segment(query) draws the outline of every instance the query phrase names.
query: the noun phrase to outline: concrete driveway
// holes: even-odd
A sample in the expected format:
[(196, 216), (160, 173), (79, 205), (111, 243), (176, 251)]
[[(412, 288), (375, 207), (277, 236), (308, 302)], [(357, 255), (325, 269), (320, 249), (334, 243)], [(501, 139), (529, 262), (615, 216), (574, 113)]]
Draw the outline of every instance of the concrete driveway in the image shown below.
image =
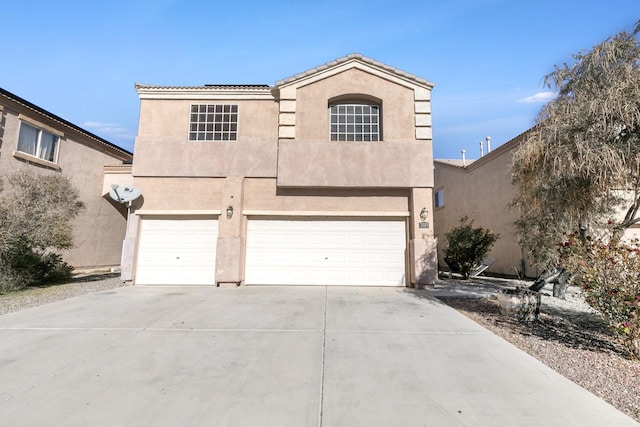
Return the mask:
[(233, 288), (127, 287), (78, 297), (0, 317), (0, 424), (15, 426), (480, 426), (638, 426), (630, 418), (460, 314), (429, 296), (427, 292), (396, 288), (250, 287)]

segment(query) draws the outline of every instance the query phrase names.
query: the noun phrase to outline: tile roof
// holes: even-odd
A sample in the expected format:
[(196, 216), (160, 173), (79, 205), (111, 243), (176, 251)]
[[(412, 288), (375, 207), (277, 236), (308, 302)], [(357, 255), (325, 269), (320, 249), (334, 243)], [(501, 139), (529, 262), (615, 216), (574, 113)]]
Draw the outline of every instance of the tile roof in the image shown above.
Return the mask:
[(463, 159), (434, 159), (434, 162), (436, 162), (450, 165), (451, 166), (462, 167), (460, 168), (468, 166), (474, 162), (475, 160), (466, 159), (463, 163)]
[(129, 157), (133, 155), (132, 153), (88, 131), (32, 103), (4, 89), (0, 88), (0, 95), (1, 95), (29, 109), (45, 116), (69, 128), (71, 128), (78, 132), (99, 143), (107, 146)]
[(260, 84), (206, 84), (202, 86), (167, 86), (139, 83), (135, 83), (135, 90), (142, 89), (183, 90), (249, 90), (255, 90), (262, 91), (271, 89), (270, 85)]
[[(356, 60), (361, 62), (378, 68), (421, 85), (434, 86), (432, 82), (370, 58), (357, 53), (353, 53), (346, 56), (339, 58), (284, 79), (280, 80), (275, 83), (276, 87), (295, 81), (299, 79), (348, 62)], [(167, 86), (139, 83), (135, 83), (135, 90), (181, 90), (185, 91), (220, 90), (227, 90), (231, 91), (235, 90), (262, 91), (275, 89), (267, 84), (206, 84), (202, 86)]]
[(205, 84), (204, 87), (209, 87), (223, 89), (227, 88), (230, 89), (235, 89), (239, 88), (246, 89), (269, 89), (271, 86), (264, 84)]
[(425, 79), (398, 69), (358, 53), (353, 53), (346, 56), (328, 62), (324, 64), (310, 69), (303, 72), (276, 82), (276, 86), (280, 86), (294, 81), (304, 77), (308, 76), (353, 60), (358, 60), (362, 62), (382, 69), (386, 71), (423, 85), (433, 86), (434, 84)]

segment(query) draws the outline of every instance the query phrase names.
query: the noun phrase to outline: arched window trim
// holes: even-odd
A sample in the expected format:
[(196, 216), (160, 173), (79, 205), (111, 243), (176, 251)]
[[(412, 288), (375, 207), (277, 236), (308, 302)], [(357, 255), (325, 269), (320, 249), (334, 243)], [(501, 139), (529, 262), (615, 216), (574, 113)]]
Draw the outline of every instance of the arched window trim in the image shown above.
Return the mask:
[(344, 94), (330, 99), (328, 103), (329, 125), (329, 136), (332, 141), (382, 141), (382, 101), (378, 98), (369, 95), (359, 94)]
[(366, 102), (373, 103), (377, 104), (381, 106), (383, 101), (381, 99), (371, 95), (358, 93), (351, 93), (349, 94), (343, 94), (333, 97), (328, 100), (329, 105), (337, 103), (352, 102)]

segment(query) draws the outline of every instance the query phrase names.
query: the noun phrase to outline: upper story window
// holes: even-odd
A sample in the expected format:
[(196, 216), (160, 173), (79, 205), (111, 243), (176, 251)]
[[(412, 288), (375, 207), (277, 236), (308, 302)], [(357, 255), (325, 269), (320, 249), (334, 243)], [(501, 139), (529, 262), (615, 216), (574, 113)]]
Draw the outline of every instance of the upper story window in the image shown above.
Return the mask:
[(330, 120), (330, 136), (332, 141), (381, 141), (380, 122), (380, 105), (369, 102), (348, 101), (346, 102), (333, 103), (329, 106)]
[(55, 163), (57, 155), (59, 140), (58, 136), (46, 131), (21, 121), (18, 143), (16, 150), (47, 161)]
[(438, 189), (434, 195), (434, 206), (435, 208), (439, 208), (444, 206), (444, 190), (442, 189)]
[(189, 141), (233, 141), (237, 140), (238, 122), (238, 105), (233, 104), (199, 104), (191, 106), (189, 136)]

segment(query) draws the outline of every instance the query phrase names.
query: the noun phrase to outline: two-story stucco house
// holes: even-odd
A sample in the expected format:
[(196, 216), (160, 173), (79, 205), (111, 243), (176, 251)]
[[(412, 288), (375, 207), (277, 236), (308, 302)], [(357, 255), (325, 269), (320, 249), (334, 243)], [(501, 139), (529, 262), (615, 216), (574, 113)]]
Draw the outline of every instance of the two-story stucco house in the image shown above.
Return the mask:
[(431, 112), (431, 82), (355, 53), (269, 85), (209, 85), (194, 87), (165, 87), (142, 84), (135, 85), (141, 102), (138, 135), (135, 144), (135, 162), (132, 169), (133, 183), (143, 194), (133, 203), (123, 258), (123, 277), (138, 284), (253, 285), (344, 285), (413, 286), (434, 283), (436, 276), (436, 244), (432, 231), (432, 198), (433, 176)]
[(103, 169), (105, 165), (132, 161), (131, 153), (39, 107), (5, 90), (0, 88), (0, 177), (21, 169), (28, 168), (43, 175), (60, 174), (67, 176), (78, 192), (86, 207), (74, 221), (74, 248), (62, 253), (64, 260), (78, 269), (89, 269), (107, 267), (115, 267), (120, 265), (122, 245), (126, 228), (126, 208), (103, 195)]

